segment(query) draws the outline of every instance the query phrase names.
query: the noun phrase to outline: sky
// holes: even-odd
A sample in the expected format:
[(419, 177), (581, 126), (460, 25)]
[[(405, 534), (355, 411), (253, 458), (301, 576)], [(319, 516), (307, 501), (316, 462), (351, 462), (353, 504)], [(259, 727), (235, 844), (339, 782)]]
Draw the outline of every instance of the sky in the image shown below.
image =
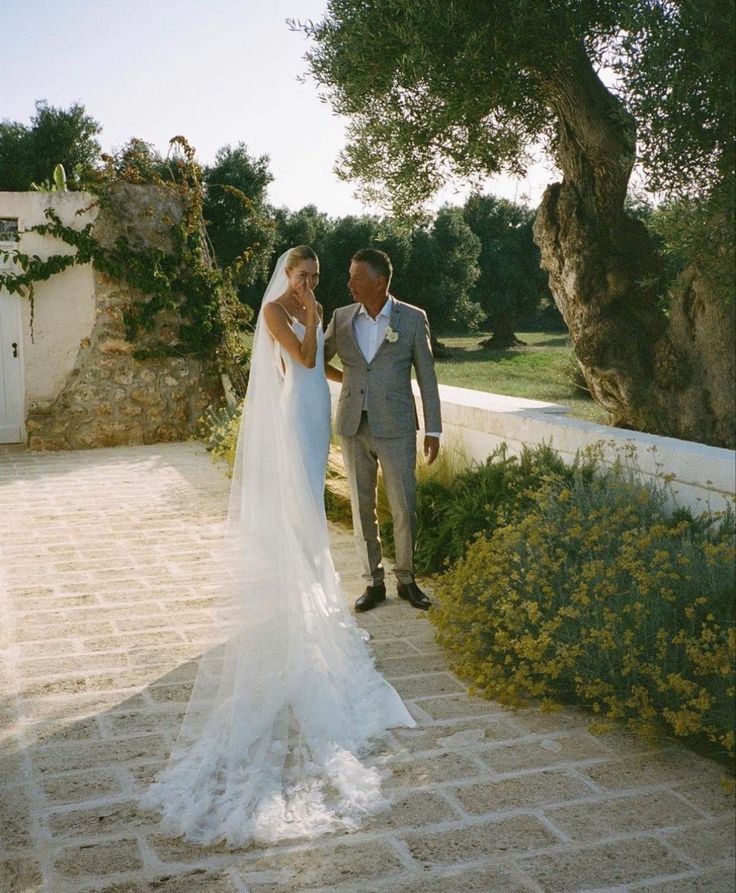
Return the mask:
[[(252, 156), (268, 155), (274, 180), (269, 189), (270, 203), (295, 210), (311, 203), (333, 216), (377, 211), (354, 198), (355, 185), (337, 180), (333, 167), (345, 140), (345, 120), (333, 114), (329, 106), (321, 101), (314, 81), (299, 82), (307, 67), (303, 57), (309, 45), (303, 34), (290, 31), (285, 19), (320, 20), (327, 0), (2, 0), (3, 78), (0, 82), (0, 119), (28, 123), (38, 98), (65, 108), (77, 101), (104, 127), (99, 141), (107, 152), (138, 136), (165, 153), (170, 138), (182, 133), (196, 149), (199, 162), (211, 164), (219, 147), (244, 142)], [(550, 163), (535, 166), (524, 179), (497, 178), (487, 183), (487, 192), (536, 205), (546, 184), (558, 179)], [(443, 192), (434, 203), (461, 203), (468, 190), (461, 188)]]

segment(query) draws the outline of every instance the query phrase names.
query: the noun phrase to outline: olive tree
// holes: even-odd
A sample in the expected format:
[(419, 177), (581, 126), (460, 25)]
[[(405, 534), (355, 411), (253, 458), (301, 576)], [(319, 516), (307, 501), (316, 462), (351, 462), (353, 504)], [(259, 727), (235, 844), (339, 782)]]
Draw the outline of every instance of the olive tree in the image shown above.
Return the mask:
[(102, 131), (101, 125), (87, 113), (84, 105), (75, 102), (67, 109), (51, 106), (44, 99), (35, 102), (35, 112), (29, 125), (7, 120), (0, 121), (0, 190), (28, 191), (34, 181), (40, 183), (50, 179), (56, 166), (62, 163), (69, 183), (73, 188), (82, 188), (100, 162), (101, 148), (96, 138)]
[[(358, 179), (366, 196), (404, 210), (420, 206), (451, 178), (481, 178), (501, 172), (523, 173), (530, 149), (541, 142), (556, 161), (563, 177), (546, 189), (533, 230), (552, 293), (570, 331), (575, 353), (594, 397), (618, 425), (728, 446), (734, 446), (734, 300), (713, 285), (723, 277), (709, 272), (707, 252), (693, 255), (678, 284), (668, 293), (663, 284), (661, 255), (643, 222), (625, 211), (625, 197), (638, 152), (651, 186), (669, 197), (684, 197), (717, 235), (720, 269), (732, 269), (734, 57), (727, 35), (734, 33), (734, 0), (444, 0), (330, 0), (323, 20), (303, 26), (313, 42), (307, 57), (310, 71), (337, 112), (349, 117), (349, 141), (340, 161), (341, 176)], [(615, 88), (602, 81), (603, 67), (617, 76)]]
[(471, 294), (484, 311), (493, 336), (482, 343), (485, 348), (502, 349), (522, 343), (514, 332), (531, 318), (548, 292), (544, 275), (539, 266), (539, 252), (532, 239), (533, 213), (524, 206), (488, 195), (474, 194), (465, 202), (463, 216), (470, 229), (479, 238), (481, 249), (478, 263), (480, 274)]

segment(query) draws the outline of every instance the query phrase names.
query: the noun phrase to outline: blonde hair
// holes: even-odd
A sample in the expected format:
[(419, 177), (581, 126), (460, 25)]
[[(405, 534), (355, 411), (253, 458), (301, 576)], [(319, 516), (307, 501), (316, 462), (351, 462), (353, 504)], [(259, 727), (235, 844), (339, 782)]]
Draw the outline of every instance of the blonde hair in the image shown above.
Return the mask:
[(318, 262), (318, 257), (312, 248), (306, 245), (300, 245), (292, 248), (288, 254), (285, 268), (287, 271), (293, 269), (296, 265), (302, 261), (309, 260)]

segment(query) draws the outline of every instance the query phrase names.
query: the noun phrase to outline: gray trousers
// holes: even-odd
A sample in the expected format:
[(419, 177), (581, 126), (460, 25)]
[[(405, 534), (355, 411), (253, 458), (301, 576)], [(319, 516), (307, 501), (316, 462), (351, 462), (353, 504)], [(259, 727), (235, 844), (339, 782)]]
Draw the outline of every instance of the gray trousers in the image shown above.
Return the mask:
[(380, 465), (393, 522), (396, 561), (393, 570), (399, 583), (408, 583), (414, 579), (413, 553), (416, 534), (416, 436), (389, 438), (373, 436), (370, 429), (364, 412), (356, 435), (341, 437), (342, 454), (350, 487), (353, 524), (356, 546), (363, 565), (363, 577), (372, 585), (383, 583), (385, 573), (382, 562), (382, 553), (376, 509), (377, 474)]

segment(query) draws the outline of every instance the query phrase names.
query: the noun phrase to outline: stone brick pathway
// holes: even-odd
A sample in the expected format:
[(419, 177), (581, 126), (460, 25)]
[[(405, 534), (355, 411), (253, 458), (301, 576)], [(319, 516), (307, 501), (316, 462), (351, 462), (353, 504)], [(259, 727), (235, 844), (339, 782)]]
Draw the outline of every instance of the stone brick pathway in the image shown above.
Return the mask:
[[(357, 833), (324, 838), (317, 842), (236, 851), (191, 846), (159, 836), (154, 819), (136, 813), (133, 797), (157, 770), (170, 747), (186, 698), (194, 660), (205, 644), (204, 618), (215, 569), (211, 549), (222, 528), (228, 481), (199, 443), (187, 443), (77, 452), (31, 453), (20, 447), (0, 447), (0, 566), (6, 585), (0, 584), (0, 892), (5, 893), (146, 893), (339, 893), (514, 893), (518, 891), (734, 891), (734, 804), (721, 788), (719, 768), (679, 747), (652, 752), (624, 734), (600, 739), (587, 733), (585, 716), (570, 710), (548, 716), (534, 709), (515, 711), (466, 696), (435, 645), (428, 621), (394, 598), (360, 620), (371, 631), (380, 666), (406, 699), (420, 726), (393, 735), (392, 778), (386, 783), (394, 808)], [(350, 600), (360, 592), (350, 535), (333, 529), (334, 554)]]

